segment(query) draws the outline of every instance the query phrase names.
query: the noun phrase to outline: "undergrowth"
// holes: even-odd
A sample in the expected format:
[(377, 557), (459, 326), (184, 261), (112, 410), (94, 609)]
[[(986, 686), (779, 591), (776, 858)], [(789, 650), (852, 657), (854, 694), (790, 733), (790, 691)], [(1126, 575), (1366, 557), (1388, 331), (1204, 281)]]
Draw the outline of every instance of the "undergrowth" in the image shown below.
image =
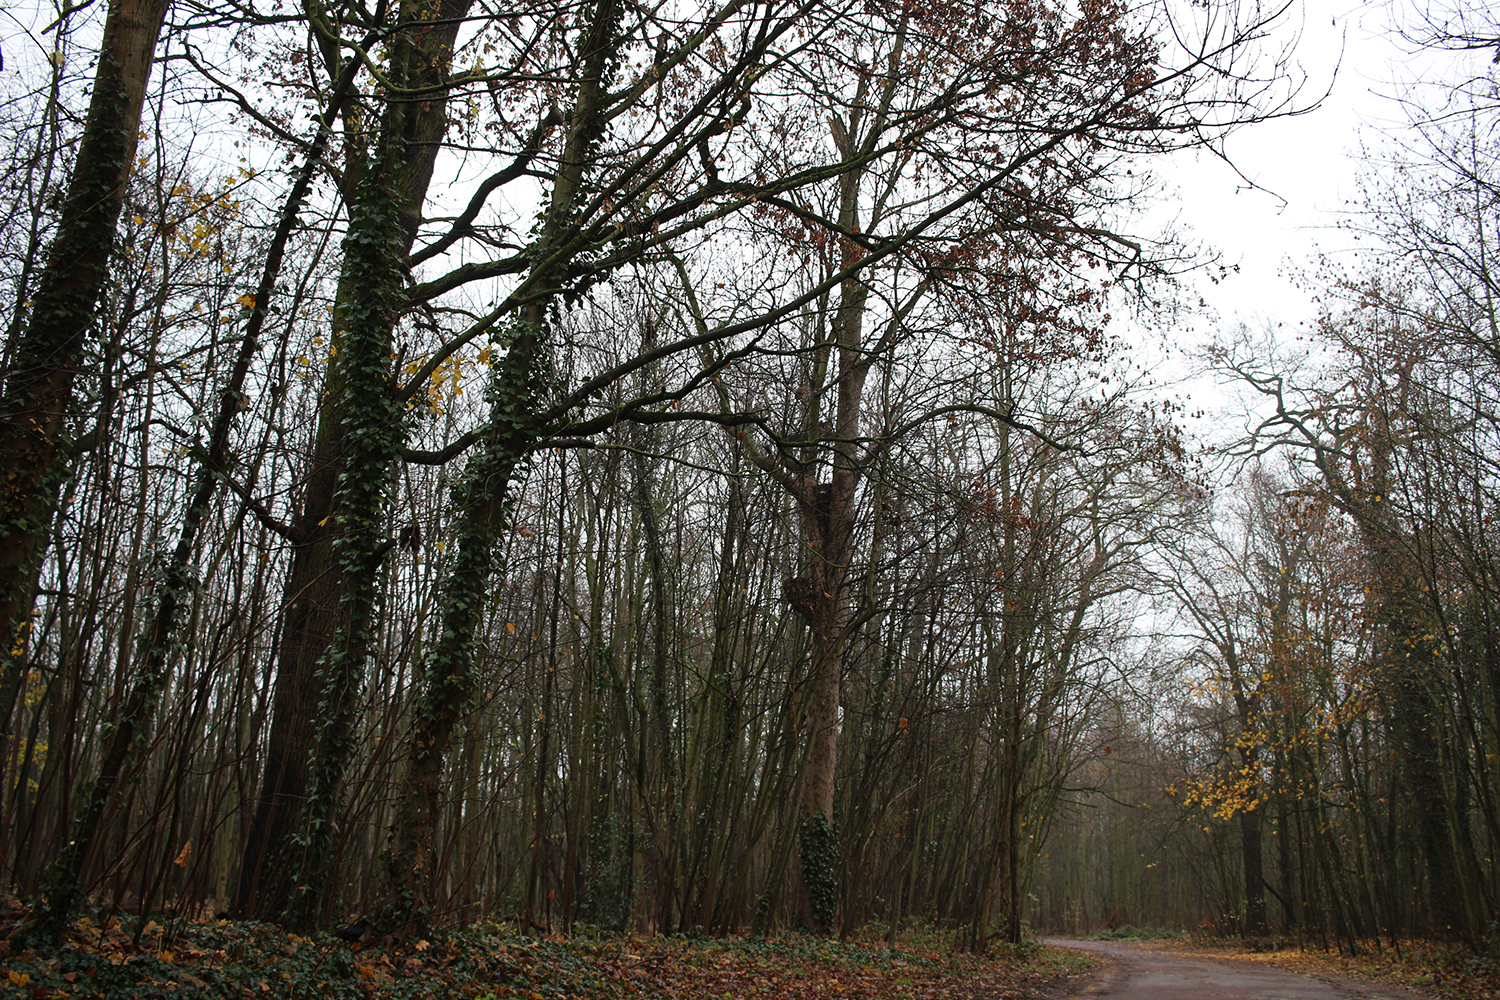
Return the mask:
[(362, 943), (346, 941), (329, 932), (298, 936), (271, 924), (226, 921), (196, 922), (113, 917), (77, 920), (63, 946), (52, 951), (11, 950), (8, 939), (0, 943), (0, 997), (125, 1000), (236, 998), (270, 1000), (314, 997), (320, 1000), (422, 1000), (453, 997), (469, 1000), (609, 1000), (669, 996), (690, 1000), (725, 997), (795, 1000), (838, 996), (866, 1000), (954, 1000), (1032, 996), (1090, 968), (1086, 956), (1036, 947), (1022, 957), (1010, 952), (978, 958), (931, 945), (886, 947), (884, 941), (869, 938), (847, 942), (794, 934), (766, 938), (636, 937), (597, 933), (530, 937), (504, 925), (484, 925), (419, 941)]
[(1137, 926), (1127, 924), (1099, 931), (1089, 937), (1093, 940), (1115, 941), (1120, 940), (1175, 940), (1184, 937), (1184, 932), (1180, 929), (1151, 926)]

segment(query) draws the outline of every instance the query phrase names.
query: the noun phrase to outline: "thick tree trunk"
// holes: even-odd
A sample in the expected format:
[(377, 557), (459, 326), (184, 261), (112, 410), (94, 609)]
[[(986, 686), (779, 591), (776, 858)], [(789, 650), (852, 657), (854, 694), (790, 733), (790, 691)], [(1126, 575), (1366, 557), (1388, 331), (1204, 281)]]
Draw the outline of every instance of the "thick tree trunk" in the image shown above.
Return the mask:
[(334, 357), (330, 376), (344, 400), (342, 466), (334, 499), (340, 540), (335, 553), (343, 587), (340, 596), (341, 628), (319, 666), (320, 691), (307, 796), (299, 826), (300, 855), (296, 894), (288, 911), (294, 923), (306, 927), (317, 921), (329, 875), (343, 776), (354, 750), (356, 720), (366, 661), (374, 645), (381, 562), (390, 546), (385, 537), (393, 468), (404, 444), (403, 406), (392, 390), (390, 370), (391, 339), (403, 289), (403, 272), (394, 249), (401, 241), (400, 197), (391, 180), (405, 154), (397, 103), (392, 105), (383, 126), (382, 149), (366, 171), (351, 213), (350, 231), (345, 243), (344, 284), (360, 293), (349, 295), (335, 310)]
[(76, 904), (85, 865), (126, 767), (151, 718), (167, 675), (169, 654), (181, 625), (180, 614), (199, 584), (192, 566), (201, 531), (219, 484), (231, 464), (229, 440), (237, 414), (242, 410), (241, 392), (255, 353), (287, 244), (312, 181), (316, 163), (326, 145), (332, 121), (353, 74), (351, 66), (323, 118), (301, 171), (296, 179), (266, 255), (266, 261), (244, 329), (236, 361), (222, 395), (203, 458), (197, 463), (193, 489), (170, 560), (155, 580), (152, 613), (144, 629), (136, 635), (130, 692), (118, 715), (101, 768), (70, 841), (56, 863), (47, 899), (48, 919), (58, 927), (67, 925)]
[[(342, 483), (349, 468), (351, 396), (340, 365), (330, 371), (300, 512), (295, 521), (292, 563), (285, 584), (276, 681), (259, 796), (251, 822), (235, 903), (237, 913), (266, 917), (283, 911), (303, 860), (296, 840), (315, 780), (311, 766), (320, 731), (319, 706), (329, 692), (342, 699), (357, 695), (357, 679), (348, 675), (330, 685), (320, 670), (339, 636), (349, 632), (357, 605), (374, 600), (371, 593), (346, 604), (346, 568), (335, 543), (349, 528), (340, 521)], [(387, 116), (376, 142), (387, 148), (384, 183), (393, 186), (394, 216), (383, 219), (381, 240), (400, 257), (411, 253), (446, 118), (447, 94), (439, 89), (434, 97)], [(458, 27), (473, 0), (445, 0), (431, 6), (433, 26), (407, 30), (403, 73), (413, 86), (436, 86), (448, 77)], [(374, 291), (368, 275), (352, 275), (347, 258), (335, 315), (345, 316), (352, 302), (366, 301)], [(370, 362), (389, 357), (395, 312), (388, 304), (389, 322), (380, 321), (360, 335), (369, 340)], [(390, 477), (387, 446), (365, 454), (372, 465), (355, 476), (374, 485), (376, 476)], [(368, 170), (352, 170), (362, 189), (383, 182)], [(387, 294), (398, 294), (404, 277), (396, 267), (390, 275)], [(391, 398), (388, 384), (372, 388), (382, 397)], [(420, 12), (419, 5), (406, 5), (408, 21)], [(381, 530), (373, 521), (365, 532)]]
[[(839, 903), (838, 873), (840, 857), (834, 807), (837, 766), (844, 629), (850, 611), (847, 574), (853, 551), (855, 497), (860, 469), (857, 445), (863, 390), (869, 369), (869, 357), (860, 350), (868, 288), (853, 280), (845, 285), (834, 324), (835, 402), (832, 425), (835, 437), (831, 482), (818, 483), (816, 470), (806, 477), (799, 498), (808, 545), (808, 569), (798, 602), (811, 630), (810, 692), (803, 729), (807, 745), (799, 809), (798, 920), (821, 934), (833, 925)], [(846, 187), (841, 223), (856, 226), (857, 184)]]
[(1279, 889), (1279, 900), (1282, 911), (1281, 934), (1289, 937), (1295, 928), (1300, 940), (1301, 930), (1300, 915), (1294, 905), (1292, 882), (1291, 846), (1292, 835), (1287, 807), (1284, 798), (1276, 819), (1277, 872)]
[(1454, 842), (1447, 780), (1440, 757), (1449, 738), (1443, 722), (1446, 709), (1431, 693), (1438, 656), (1430, 618), (1419, 605), (1415, 585), (1401, 581), (1398, 586), (1410, 586), (1381, 611), (1387, 628), (1385, 657), (1388, 674), (1387, 702), (1392, 733), (1400, 750), (1398, 759), (1404, 764), (1416, 817), (1417, 840), (1428, 870), (1427, 891), (1433, 931), (1442, 937), (1451, 937), (1473, 942), (1480, 932), (1469, 924), (1464, 891), (1457, 878), (1460, 866)]
[[(820, 483), (815, 461), (796, 492), (808, 545), (807, 584), (798, 583), (792, 604), (806, 617), (812, 634), (810, 695), (803, 727), (807, 744), (799, 811), (798, 920), (823, 933), (832, 927), (839, 903), (838, 869), (841, 861), (834, 812), (844, 631), (849, 615), (848, 569), (854, 553), (855, 501), (861, 474), (867, 458), (861, 446), (864, 389), (875, 355), (863, 339), (870, 288), (862, 280), (848, 279), (841, 286), (828, 340), (816, 364), (806, 431), (810, 441), (831, 431), (831, 474), (828, 483)], [(832, 138), (842, 155), (849, 158), (870, 150), (883, 129), (895, 78), (889, 76), (878, 86), (874, 109), (851, 110), (847, 122), (835, 116)], [(875, 222), (862, 216), (861, 187), (867, 173), (856, 168), (840, 177), (838, 223), (845, 232), (858, 232)], [(830, 420), (824, 425), (817, 397), (831, 390)], [(848, 253), (841, 262), (846, 266), (854, 262)]]
[[(1240, 810), (1238, 814), (1241, 840), (1245, 911), (1242, 933), (1245, 937), (1262, 937), (1269, 932), (1263, 868), (1263, 815), (1260, 805)], [(1252, 759), (1246, 763), (1247, 768), (1256, 765)]]
[[(324, 521), (332, 515), (337, 466), (325, 464), (309, 478), (300, 516), (292, 525), (300, 540), (295, 543), (285, 586), (275, 685), (271, 701), (271, 726), (267, 739), (259, 795), (248, 831), (246, 852), (241, 864), (235, 909), (241, 916), (267, 918), (283, 910), (297, 863), (292, 845), (308, 789), (310, 754), (313, 746), (321, 685), (317, 676), (318, 665), (340, 627), (339, 603), (340, 583), (333, 552), (333, 532)], [(315, 459), (331, 448), (321, 432), (314, 450)], [(320, 430), (333, 428), (334, 421), (320, 420)]]
[[(1473, 942), (1479, 931), (1468, 923), (1463, 890), (1455, 877), (1460, 867), (1453, 837), (1448, 788), (1439, 756), (1448, 736), (1444, 722), (1447, 710), (1431, 693), (1440, 656), (1435, 636), (1439, 630), (1422, 596), (1423, 588), (1407, 555), (1398, 548), (1398, 531), (1372, 503), (1363, 503), (1346, 488), (1343, 492), (1370, 553), (1378, 597), (1377, 620), (1380, 624), (1390, 729), (1415, 807), (1417, 840), (1427, 868), (1427, 892), (1435, 933)], [(1374, 484), (1385, 495), (1385, 455), (1376, 453)]]
[(1448, 788), (1439, 757), (1448, 738), (1445, 707), (1433, 692), (1440, 655), (1436, 636), (1442, 632), (1428, 604), (1418, 566), (1414, 563), (1409, 529), (1402, 525), (1389, 504), (1393, 446), (1377, 414), (1370, 414), (1375, 433), (1368, 434), (1369, 452), (1362, 479), (1353, 484), (1343, 475), (1339, 456), (1315, 442), (1314, 461), (1335, 501), (1353, 518), (1368, 552), (1374, 587), (1390, 736), (1411, 791), (1417, 839), (1427, 870), (1427, 893), (1434, 932), (1474, 943), (1482, 931), (1471, 923), (1462, 885), (1458, 882), (1459, 861), (1453, 835), (1453, 815)]
[[(803, 728), (807, 744), (798, 820), (799, 921), (821, 934), (833, 925), (839, 902), (839, 849), (834, 807), (839, 732), (838, 711), (841, 689), (841, 634), (847, 602), (844, 590), (843, 565), (834, 563), (842, 530), (818, 530), (819, 540), (811, 544), (813, 564), (808, 575), (813, 589), (810, 695)], [(830, 517), (813, 514), (813, 521), (826, 525)], [(825, 499), (831, 491), (820, 487), (815, 495)]]
[(9, 353), (16, 361), (6, 376), (0, 407), (0, 630), (0, 659), (0, 746), (9, 737), (9, 720), (24, 674), (37, 572), (49, 537), (59, 486), (68, 473), (68, 420), (75, 415), (74, 380), (84, 364), (84, 348), (107, 271), (126, 185), (134, 162), (145, 91), (168, 0), (116, 0), (109, 6), (94, 87), (60, 224), (38, 284), (30, 321)]
[[(67, 420), (76, 415), (73, 384), (84, 362), (84, 347), (107, 271), (119, 215), (136, 150), (145, 91), (167, 6), (166, 0), (117, 0), (108, 10), (94, 87), (62, 218), (38, 286), (31, 318), (10, 353), (15, 360), (0, 400), (0, 564), (0, 658), (0, 747), (8, 744), (10, 717), (24, 678), (36, 578), (50, 533), (60, 485), (67, 475)], [(135, 723), (153, 699), (154, 688), (143, 684), (132, 691), (105, 755), (100, 782), (90, 791), (82, 822), (88, 836), (66, 845), (53, 872), (41, 930), (59, 936), (72, 914), (79, 888), (78, 873), (115, 782), (136, 741)]]

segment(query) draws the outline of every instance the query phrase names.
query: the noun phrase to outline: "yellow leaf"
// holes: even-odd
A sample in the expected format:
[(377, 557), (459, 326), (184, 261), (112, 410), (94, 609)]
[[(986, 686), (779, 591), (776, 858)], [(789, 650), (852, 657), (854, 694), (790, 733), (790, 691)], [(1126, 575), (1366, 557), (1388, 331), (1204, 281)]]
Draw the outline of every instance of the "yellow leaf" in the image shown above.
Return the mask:
[(507, 622), (506, 627), (508, 632), (513, 633), (516, 631), (516, 625), (512, 622)]
[(244, 308), (248, 310), (253, 310), (256, 306), (256, 296), (246, 293), (235, 300)]
[(13, 970), (9, 972), (9, 980), (18, 988), (25, 988), (29, 983), (29, 974), (25, 973), (20, 973)]
[(488, 363), (492, 350), (490, 347), (485, 347), (478, 353), (478, 361), (481, 363)]
[(331, 518), (331, 514), (320, 521), (318, 525), (320, 527), (325, 526)]

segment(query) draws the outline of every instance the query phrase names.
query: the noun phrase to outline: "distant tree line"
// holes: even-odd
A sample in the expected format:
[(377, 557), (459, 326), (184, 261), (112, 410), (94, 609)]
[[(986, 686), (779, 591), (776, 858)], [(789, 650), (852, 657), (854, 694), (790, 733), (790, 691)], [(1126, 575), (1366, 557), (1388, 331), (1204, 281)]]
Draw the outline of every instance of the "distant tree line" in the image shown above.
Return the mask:
[[(1500, 834), (1495, 765), (1500, 753), (1495, 517), (1500, 453), (1494, 255), (1497, 202), (1494, 64), (1457, 62), (1449, 81), (1418, 86), (1403, 96), (1410, 124), (1387, 137), (1385, 160), (1372, 161), (1363, 202), (1350, 220), (1375, 244), (1357, 268), (1326, 267), (1318, 276), (1324, 311), (1294, 339), (1240, 329), (1222, 337), (1209, 360), (1252, 400), (1252, 433), (1226, 449), (1242, 476), (1202, 511), (1201, 525), (1158, 556), (1161, 592), (1179, 619), (1175, 638), (1152, 651), (1158, 677), (1182, 682), (1137, 723), (1128, 763), (1089, 795), (1108, 820), (1076, 812), (1077, 852), (1052, 875), (1047, 920), (1064, 920), (1069, 900), (1094, 899), (1093, 918), (1141, 922), (1154, 913), (1232, 933), (1288, 935), (1329, 948), (1428, 934), (1479, 944), (1492, 938), (1500, 887), (1495, 860)], [(1412, 44), (1456, 51), (1492, 48), (1498, 32), (1486, 11), (1432, 8), (1404, 33)]]

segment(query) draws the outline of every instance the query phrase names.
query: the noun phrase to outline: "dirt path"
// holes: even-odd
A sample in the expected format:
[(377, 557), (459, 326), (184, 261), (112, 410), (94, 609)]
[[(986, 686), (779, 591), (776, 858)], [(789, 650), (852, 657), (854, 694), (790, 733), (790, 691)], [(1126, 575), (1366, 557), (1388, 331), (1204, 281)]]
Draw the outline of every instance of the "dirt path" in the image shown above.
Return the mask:
[(1249, 962), (1185, 955), (1154, 947), (1113, 942), (1046, 939), (1045, 944), (1084, 951), (1103, 957), (1103, 968), (1093, 976), (1073, 984), (1060, 996), (1074, 998), (1108, 997), (1112, 1000), (1422, 1000), (1419, 994), (1394, 986), (1350, 979), (1305, 976)]

